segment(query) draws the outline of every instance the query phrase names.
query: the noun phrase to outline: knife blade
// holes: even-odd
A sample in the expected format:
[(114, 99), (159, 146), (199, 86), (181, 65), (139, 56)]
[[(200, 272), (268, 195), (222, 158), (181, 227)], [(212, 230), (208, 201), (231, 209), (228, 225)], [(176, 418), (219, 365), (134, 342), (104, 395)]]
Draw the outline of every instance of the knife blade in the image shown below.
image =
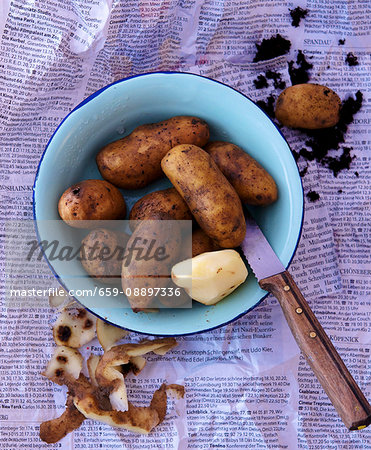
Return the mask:
[(299, 347), (345, 425), (350, 430), (358, 430), (367, 427), (371, 422), (371, 407), (367, 400), (345, 365), (329, 338), (313, 313), (292, 277), (283, 265), (254, 219), (248, 214), (246, 220), (247, 229), (245, 238), (241, 246), (242, 250), (258, 281), (261, 288), (273, 294), (280, 304), (288, 324)]

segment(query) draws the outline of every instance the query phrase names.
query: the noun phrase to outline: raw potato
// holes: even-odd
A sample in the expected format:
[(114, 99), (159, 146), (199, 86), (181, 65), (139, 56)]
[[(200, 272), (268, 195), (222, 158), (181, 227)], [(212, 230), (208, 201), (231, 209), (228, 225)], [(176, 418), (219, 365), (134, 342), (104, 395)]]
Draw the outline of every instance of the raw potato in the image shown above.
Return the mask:
[(86, 271), (91, 277), (96, 278), (100, 281), (109, 284), (119, 283), (121, 279), (121, 275), (122, 259), (129, 236), (124, 233), (118, 233), (114, 231), (102, 228), (91, 231), (83, 240), (80, 252), (81, 263)]
[[(204, 253), (219, 250), (222, 248), (212, 239), (200, 228), (195, 228), (197, 229), (193, 229), (191, 239), (184, 238), (181, 252), (179, 256), (179, 260), (189, 259), (190, 257), (194, 257), (202, 253)], [(192, 249), (190, 249), (190, 245), (192, 245)]]
[(214, 251), (221, 248), (200, 228), (199, 228), (192, 232), (192, 258), (202, 253)]
[(246, 232), (246, 227), (241, 202), (235, 190), (222, 173), (208, 153), (194, 145), (178, 145), (170, 150), (163, 159), (161, 164), (164, 172), (189, 206), (192, 214), (204, 232), (224, 248), (231, 248), (239, 246), (243, 240)]
[(298, 84), (290, 87), (284, 90), (279, 96), (276, 104), (275, 113), (276, 118), (284, 125), (291, 128), (318, 129), (327, 128), (336, 125), (339, 120), (339, 116), (341, 101), (338, 95), (333, 91), (325, 86), (314, 84)]
[(177, 258), (180, 251), (181, 237), (180, 227), (177, 227), (175, 221), (171, 222), (167, 221), (160, 222), (156, 221), (143, 221), (136, 228), (128, 242), (122, 268), (122, 287), (131, 305), (132, 309), (136, 312), (149, 307), (156, 296), (156, 288), (165, 288), (171, 279), (171, 268)]
[[(172, 279), (174, 283), (180, 287), (183, 287), (191, 298), (206, 305), (211, 305), (215, 304), (230, 294), (240, 285), (244, 282), (248, 274), (246, 267), (238, 252), (234, 250), (220, 250), (222, 251), (210, 252), (201, 254), (189, 260), (183, 261), (175, 265), (172, 270)], [(192, 265), (192, 276), (188, 276), (190, 264)]]
[(69, 187), (62, 195), (58, 204), (58, 209), (60, 217), (69, 225), (78, 228), (90, 228), (96, 226), (93, 221), (91, 225), (85, 221), (124, 219), (126, 214), (126, 206), (124, 198), (117, 188), (105, 180), (84, 180)]
[(239, 196), (242, 202), (251, 205), (265, 206), (270, 204), (277, 200), (278, 195), (276, 183), (269, 173), (253, 158), (236, 145), (227, 142), (215, 141), (206, 145), (205, 149), (210, 155), (216, 163), (219, 168), (235, 189)]
[(179, 144), (186, 143), (202, 146), (206, 144), (209, 138), (209, 128), (206, 122), (196, 117), (188, 116), (177, 116), (158, 123), (142, 125), (138, 127), (128, 136), (105, 146), (98, 154), (96, 158), (98, 168), (103, 178), (109, 181), (116, 186), (126, 189), (134, 189), (143, 188), (155, 180), (163, 176), (161, 168), (161, 161), (165, 154), (173, 147)]
[[(137, 201), (132, 208), (129, 217), (130, 221), (143, 220), (192, 220), (192, 215), (186, 203), (175, 188), (168, 188), (168, 189), (152, 192), (146, 195)], [(130, 223), (130, 226), (133, 230), (137, 224), (135, 223)]]

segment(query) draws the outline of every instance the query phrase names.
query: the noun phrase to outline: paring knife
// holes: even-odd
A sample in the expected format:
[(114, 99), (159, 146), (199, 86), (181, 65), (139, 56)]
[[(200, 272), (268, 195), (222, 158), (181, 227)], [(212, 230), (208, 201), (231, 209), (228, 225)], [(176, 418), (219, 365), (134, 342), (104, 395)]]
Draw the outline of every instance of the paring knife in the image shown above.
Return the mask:
[(367, 427), (371, 422), (371, 407), (353, 378), (325, 332), (313, 313), (290, 274), (284, 267), (255, 221), (248, 214), (246, 218), (247, 230), (245, 238), (241, 246), (249, 264), (257, 278), (261, 288), (273, 294), (279, 302), (289, 326), (299, 347), (345, 425), (350, 430), (358, 430)]

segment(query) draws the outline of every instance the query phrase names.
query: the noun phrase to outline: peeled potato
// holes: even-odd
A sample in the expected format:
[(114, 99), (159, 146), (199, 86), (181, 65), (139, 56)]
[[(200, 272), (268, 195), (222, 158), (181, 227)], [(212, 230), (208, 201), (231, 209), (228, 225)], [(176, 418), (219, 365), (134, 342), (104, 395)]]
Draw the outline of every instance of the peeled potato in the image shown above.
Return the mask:
[(284, 125), (291, 128), (316, 129), (328, 128), (336, 125), (339, 120), (341, 101), (338, 95), (328, 87), (312, 83), (295, 85), (288, 88), (283, 91), (278, 98), (275, 110), (275, 117)]
[[(246, 267), (238, 252), (234, 250), (225, 249), (220, 251), (210, 252), (201, 254), (191, 259), (183, 261), (175, 265), (172, 270), (172, 280), (178, 286), (184, 288), (190, 297), (195, 300), (206, 305), (212, 305), (217, 303), (235, 290), (240, 285), (244, 282), (248, 274)], [(191, 264), (191, 276), (189, 275), (190, 271)]]

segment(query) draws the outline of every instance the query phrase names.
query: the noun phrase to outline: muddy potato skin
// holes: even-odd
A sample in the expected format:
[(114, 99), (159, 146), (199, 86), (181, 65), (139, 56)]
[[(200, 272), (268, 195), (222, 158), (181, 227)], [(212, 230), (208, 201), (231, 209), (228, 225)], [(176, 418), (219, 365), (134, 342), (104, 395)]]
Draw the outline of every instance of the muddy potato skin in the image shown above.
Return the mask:
[(265, 206), (270, 204), (277, 200), (278, 194), (276, 183), (270, 174), (253, 158), (236, 145), (227, 142), (215, 141), (206, 145), (205, 149), (213, 159), (219, 168), (237, 192), (242, 202), (250, 205)]
[(124, 219), (126, 214), (126, 206), (124, 198), (117, 188), (105, 180), (84, 180), (69, 187), (62, 195), (58, 204), (58, 209), (60, 217), (72, 227), (81, 228), (90, 228), (86, 221), (82, 223), (78, 221), (111, 220)]
[[(111, 284), (115, 284), (120, 283), (121, 277), (122, 258), (129, 236), (125, 233), (119, 233), (111, 230), (99, 228), (91, 231), (82, 241), (80, 253), (81, 263), (85, 270), (91, 277), (95, 278), (104, 283)], [(105, 248), (109, 250), (104, 251)]]
[(275, 109), (275, 117), (284, 125), (291, 128), (316, 129), (328, 128), (336, 125), (339, 120), (339, 116), (341, 101), (338, 95), (333, 91), (325, 86), (307, 83), (295, 85), (288, 88), (283, 91), (278, 98)]
[[(148, 289), (163, 288), (167, 286), (171, 279), (171, 269), (178, 257), (181, 246), (181, 236), (180, 227), (168, 221), (143, 221), (138, 225), (127, 243), (124, 260), (122, 266), (121, 279), (123, 291), (126, 295), (131, 306), (134, 312), (150, 307), (155, 297)], [(139, 247), (143, 250), (141, 254), (143, 256), (152, 248), (151, 252), (147, 258), (141, 258), (139, 252), (129, 252), (135, 247)], [(165, 255), (158, 258), (153, 257), (155, 250), (161, 247), (165, 248)], [(135, 289), (139, 289), (139, 295), (135, 295)], [(155, 245), (151, 244), (152, 240), (155, 240)], [(130, 253), (132, 254), (132, 258), (129, 258)]]
[(192, 232), (192, 257), (196, 256), (203, 253), (215, 251), (221, 249), (221, 247), (206, 234), (201, 228), (198, 228)]
[(196, 117), (188, 116), (176, 116), (158, 123), (142, 125), (138, 127), (128, 136), (105, 146), (97, 155), (96, 160), (101, 176), (116, 186), (126, 189), (134, 189), (143, 188), (155, 180), (163, 176), (161, 168), (161, 161), (164, 155), (173, 147), (179, 144), (186, 143), (202, 146), (206, 144), (209, 138), (209, 128), (206, 122)]
[[(176, 190), (175, 188), (167, 188), (169, 189), (151, 192), (140, 199), (135, 203), (130, 212), (129, 218), (131, 221), (144, 220), (192, 220), (192, 215), (186, 203), (181, 196)], [(134, 229), (136, 225), (135, 222), (130, 224), (131, 229)]]
[(222, 173), (208, 153), (197, 146), (184, 144), (174, 147), (164, 157), (161, 164), (164, 172), (188, 205), (193, 216), (205, 233), (223, 248), (232, 248), (240, 245), (245, 235), (246, 227), (241, 202), (235, 190)]

